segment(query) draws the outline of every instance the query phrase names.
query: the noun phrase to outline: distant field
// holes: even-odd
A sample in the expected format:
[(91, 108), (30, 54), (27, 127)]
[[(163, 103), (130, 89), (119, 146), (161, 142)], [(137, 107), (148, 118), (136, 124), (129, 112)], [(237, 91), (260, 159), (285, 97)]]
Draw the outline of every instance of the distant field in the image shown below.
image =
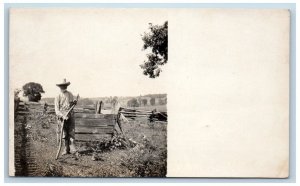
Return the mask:
[[(125, 107), (127, 108), (139, 110), (151, 111), (155, 109), (159, 112), (167, 112), (167, 106), (165, 105), (156, 105), (154, 106), (138, 107)], [(111, 109), (109, 108), (105, 108), (101, 110), (101, 113), (104, 114), (109, 114), (111, 113)]]
[(151, 111), (155, 109), (158, 111), (162, 112), (166, 112), (167, 110), (167, 105), (155, 105), (153, 106), (139, 107), (128, 107), (130, 108), (140, 110), (144, 110)]
[[(167, 105), (150, 105), (139, 107), (129, 107), (122, 105), (122, 107), (134, 109), (138, 110), (142, 110), (151, 111), (155, 109), (158, 111), (163, 112), (167, 112)], [(107, 103), (105, 103), (102, 110), (105, 110), (105, 114), (111, 113), (111, 104)], [(95, 105), (90, 104), (88, 105), (82, 105), (78, 107), (87, 107), (94, 108)], [(53, 104), (53, 102), (48, 99), (46, 100), (42, 100), (45, 101), (49, 104)]]

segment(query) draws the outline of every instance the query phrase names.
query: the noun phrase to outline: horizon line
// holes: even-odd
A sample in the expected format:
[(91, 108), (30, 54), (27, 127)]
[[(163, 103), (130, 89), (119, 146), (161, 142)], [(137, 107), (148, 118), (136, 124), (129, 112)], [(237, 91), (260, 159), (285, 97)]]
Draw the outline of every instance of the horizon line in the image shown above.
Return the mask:
[[(154, 94), (148, 94), (133, 96), (114, 96), (116, 95), (112, 96), (104, 96), (90, 97), (81, 97), (84, 98), (96, 98), (111, 97), (138, 97), (142, 96), (143, 98), (143, 96), (152, 95), (156, 95), (163, 94), (167, 95), (167, 93), (156, 93)], [(48, 98), (55, 98), (55, 96), (53, 97), (44, 97), (40, 98), (42, 99), (45, 98), (43, 99)]]

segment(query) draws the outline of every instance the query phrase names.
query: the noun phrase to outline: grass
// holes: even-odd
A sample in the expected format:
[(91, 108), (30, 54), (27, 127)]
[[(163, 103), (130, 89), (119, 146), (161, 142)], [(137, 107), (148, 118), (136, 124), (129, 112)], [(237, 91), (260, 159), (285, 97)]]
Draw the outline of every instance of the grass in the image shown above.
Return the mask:
[(31, 154), (35, 157), (35, 161), (37, 168), (33, 176), (68, 177), (166, 177), (167, 161), (167, 125), (160, 123), (152, 124), (145, 120), (130, 121), (122, 124), (124, 135), (116, 133), (114, 139), (106, 138), (98, 142), (77, 142), (77, 146), (80, 152), (76, 155), (68, 155), (62, 156), (56, 161), (55, 157), (57, 149), (56, 134), (56, 120), (54, 115), (33, 113), (27, 117), (26, 129), (28, 132), (28, 137), (32, 142)]

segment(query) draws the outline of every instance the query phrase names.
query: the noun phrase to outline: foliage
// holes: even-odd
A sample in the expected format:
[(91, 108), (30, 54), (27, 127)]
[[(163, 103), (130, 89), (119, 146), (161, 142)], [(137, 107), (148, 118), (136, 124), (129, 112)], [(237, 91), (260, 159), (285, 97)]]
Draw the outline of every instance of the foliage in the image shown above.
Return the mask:
[(117, 113), (119, 109), (120, 105), (118, 99), (118, 97), (116, 96), (114, 96), (111, 101), (112, 113)]
[(139, 103), (137, 99), (135, 98), (130, 99), (127, 103), (127, 106), (130, 107), (139, 107)]
[(161, 71), (162, 71), (160, 67), (161, 66), (167, 63), (168, 59), (168, 23), (167, 21), (162, 25), (154, 25), (150, 22), (149, 25), (150, 32), (146, 33), (146, 31), (142, 37), (143, 42), (144, 40), (143, 50), (150, 48), (152, 53), (148, 53), (147, 56), (148, 60), (143, 62), (145, 63), (139, 66), (143, 69), (143, 74), (150, 77), (151, 78), (155, 78), (159, 76)]
[(152, 97), (150, 100), (150, 103), (153, 107), (155, 104), (155, 98)]
[(22, 87), (23, 89), (23, 95), (28, 97), (29, 101), (32, 101), (36, 102), (40, 101), (42, 96), (41, 97), (41, 93), (45, 93), (44, 92), (42, 85), (38, 83), (32, 82), (30, 82), (26, 84)]
[[(154, 143), (154, 140), (153, 135), (150, 139), (144, 135), (141, 136), (143, 136), (142, 140), (138, 140), (141, 141), (135, 147), (130, 149), (130, 152), (125, 159), (127, 160), (125, 161), (124, 161), (120, 164), (130, 170), (133, 174), (132, 176), (135, 177), (164, 177), (166, 176), (167, 158), (167, 149), (164, 143)], [(166, 126), (164, 126), (159, 129), (163, 132), (167, 131), (166, 130)], [(153, 129), (150, 130), (154, 130), (154, 127)]]
[(21, 91), (20, 89), (15, 89), (14, 92), (14, 98), (17, 99), (20, 97), (18, 96)]
[(64, 177), (67, 175), (64, 175), (63, 168), (62, 166), (54, 164), (51, 164), (47, 163), (46, 166), (47, 168), (43, 176), (48, 177)]
[(119, 97), (115, 96), (110, 100), (112, 101), (110, 101), (112, 105), (116, 105), (118, 102), (118, 98)]
[(162, 105), (166, 105), (167, 103), (167, 99), (159, 99), (159, 104)]
[(167, 96), (167, 94), (148, 94), (144, 95), (144, 97), (148, 97), (159, 98), (166, 98)]
[(95, 141), (91, 141), (85, 144), (90, 147), (94, 153), (99, 153), (116, 150), (117, 149), (122, 149), (133, 148), (136, 144), (131, 141), (133, 140), (127, 139), (126, 139), (124, 135), (115, 133), (113, 137), (111, 138), (102, 138), (101, 140)]
[(146, 106), (148, 101), (147, 99), (142, 99), (142, 102), (143, 106)]

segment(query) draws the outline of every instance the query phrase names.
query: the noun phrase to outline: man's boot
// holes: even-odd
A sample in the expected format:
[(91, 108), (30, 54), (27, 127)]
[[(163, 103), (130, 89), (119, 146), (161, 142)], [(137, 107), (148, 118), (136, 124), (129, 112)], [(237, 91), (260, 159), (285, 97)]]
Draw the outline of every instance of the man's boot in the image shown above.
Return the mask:
[(76, 152), (75, 139), (74, 138), (70, 138), (70, 153), (73, 154)]
[(64, 138), (64, 142), (65, 146), (64, 149), (62, 153), (62, 155), (69, 154), (70, 154), (69, 140), (65, 139)]

